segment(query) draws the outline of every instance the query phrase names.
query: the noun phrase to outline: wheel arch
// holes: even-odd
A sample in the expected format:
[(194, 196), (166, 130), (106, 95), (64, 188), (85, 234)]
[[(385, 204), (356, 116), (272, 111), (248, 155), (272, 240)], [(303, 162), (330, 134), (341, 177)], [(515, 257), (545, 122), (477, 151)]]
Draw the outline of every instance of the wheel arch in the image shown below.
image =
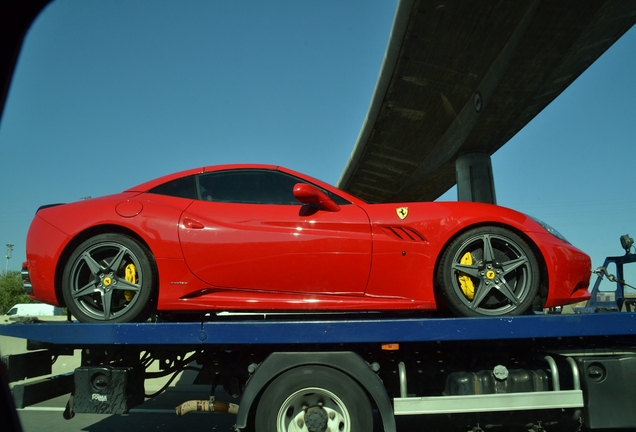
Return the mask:
[(384, 432), (396, 432), (396, 426), (391, 402), (382, 381), (371, 369), (369, 365), (357, 354), (353, 352), (274, 352), (267, 357), (258, 367), (249, 380), (241, 398), (236, 427), (240, 429), (246, 427), (250, 414), (256, 409), (256, 404), (267, 387), (275, 378), (288, 371), (304, 366), (318, 365), (328, 367), (344, 373), (357, 382), (360, 386), (369, 396), (370, 402), (378, 408), (383, 424)]
[[(61, 254), (56, 265), (55, 274), (55, 291), (56, 297), (62, 306), (66, 307), (62, 291), (62, 280), (65, 266), (71, 255), (78, 246), (85, 241), (100, 234), (123, 234), (135, 239), (151, 251), (151, 257), (154, 259), (150, 246), (141, 236), (131, 229), (119, 225), (109, 224), (93, 226), (76, 234), (67, 244)], [(159, 283), (157, 283), (155, 297), (158, 296)], [(157, 271), (155, 277), (159, 282), (159, 275)], [(152, 300), (156, 303), (156, 298)]]
[(510, 231), (517, 235), (526, 242), (534, 254), (539, 266), (540, 279), (539, 284), (539, 296), (542, 307), (547, 298), (548, 282), (548, 275), (547, 264), (542, 252), (534, 240), (524, 232), (518, 228), (509, 224), (494, 222), (482, 222), (466, 226), (454, 233), (445, 243), (438, 254), (436, 258), (433, 276), (433, 283), (436, 302), (440, 305), (445, 304), (443, 298), (439, 281), (440, 263), (444, 254), (454, 240), (461, 235), (466, 232), (473, 229), (483, 227), (499, 227)]

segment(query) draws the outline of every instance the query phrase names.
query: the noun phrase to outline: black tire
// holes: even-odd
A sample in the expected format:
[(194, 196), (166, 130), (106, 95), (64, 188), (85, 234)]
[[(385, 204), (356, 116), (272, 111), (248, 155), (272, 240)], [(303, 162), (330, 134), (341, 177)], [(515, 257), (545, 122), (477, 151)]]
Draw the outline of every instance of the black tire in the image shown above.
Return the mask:
[[(538, 262), (532, 250), (522, 238), (509, 230), (499, 227), (478, 227), (462, 233), (450, 243), (443, 253), (437, 272), (437, 284), (445, 300), (447, 307), (455, 314), (461, 316), (493, 316), (520, 315), (530, 310), (538, 292), (540, 276)], [(471, 288), (475, 290), (471, 296)]]
[[(150, 314), (157, 282), (156, 265), (150, 251), (142, 244), (129, 236), (118, 234), (101, 234), (86, 240), (75, 249), (65, 266), (62, 283), (62, 292), (67, 308), (80, 322), (136, 322), (146, 320)], [(128, 268), (128, 281), (125, 277)]]
[(256, 432), (322, 431), (327, 430), (342, 432), (373, 432), (373, 418), (370, 402), (364, 391), (353, 379), (341, 372), (324, 366), (303, 366), (284, 373), (268, 385), (259, 402), (256, 413), (255, 422)]

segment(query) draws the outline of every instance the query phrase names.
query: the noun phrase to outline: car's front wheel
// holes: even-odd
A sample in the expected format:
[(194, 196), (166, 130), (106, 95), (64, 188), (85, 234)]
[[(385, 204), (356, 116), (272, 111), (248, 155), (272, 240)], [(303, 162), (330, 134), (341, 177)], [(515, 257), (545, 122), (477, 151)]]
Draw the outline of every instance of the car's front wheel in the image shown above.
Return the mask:
[(128, 322), (143, 321), (149, 317), (153, 297), (157, 279), (155, 262), (149, 250), (137, 240), (123, 234), (101, 234), (87, 240), (78, 246), (71, 255), (64, 269), (62, 284), (62, 291), (67, 308), (80, 322)]
[(464, 232), (452, 241), (443, 253), (437, 272), (437, 283), (450, 310), (459, 316), (495, 316), (523, 314), (531, 308), (538, 291), (540, 276), (538, 262), (531, 248), (521, 237), (509, 230), (499, 227), (479, 227)]

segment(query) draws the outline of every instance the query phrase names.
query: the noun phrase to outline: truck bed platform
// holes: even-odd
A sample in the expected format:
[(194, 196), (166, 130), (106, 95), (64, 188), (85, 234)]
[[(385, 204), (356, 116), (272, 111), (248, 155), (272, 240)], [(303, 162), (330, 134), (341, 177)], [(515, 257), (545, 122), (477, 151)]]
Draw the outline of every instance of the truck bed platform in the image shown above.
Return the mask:
[(105, 345), (188, 345), (212, 344), (297, 344), (372, 343), (392, 343), (553, 338), (614, 336), (636, 336), (636, 313), (600, 313), (598, 314), (542, 315), (495, 318), (451, 318), (331, 319), (327, 320), (307, 319), (253, 319), (194, 322), (177, 322), (106, 324), (94, 324), (73, 322), (15, 323), (0, 326), (0, 335), (8, 336), (68, 346)]

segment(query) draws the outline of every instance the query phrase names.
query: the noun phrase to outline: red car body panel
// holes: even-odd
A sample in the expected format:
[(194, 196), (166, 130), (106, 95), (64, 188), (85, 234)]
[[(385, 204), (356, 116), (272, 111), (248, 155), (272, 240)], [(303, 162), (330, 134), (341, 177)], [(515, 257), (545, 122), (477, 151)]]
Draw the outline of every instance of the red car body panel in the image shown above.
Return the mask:
[[(386, 204), (368, 204), (320, 181), (284, 168), (265, 165), (228, 165), (194, 169), (165, 176), (110, 196), (40, 209), (34, 219), (27, 237), (27, 263), (35, 300), (61, 305), (60, 284), (65, 261), (79, 242), (99, 232), (121, 231), (137, 237), (150, 248), (157, 265), (159, 280), (158, 310), (373, 310), (436, 309), (435, 274), (439, 257), (452, 238), (468, 228), (483, 225), (507, 227), (523, 237), (538, 251), (549, 285), (546, 307), (587, 300), (591, 263), (587, 255), (551, 234), (530, 217), (506, 208), (481, 203), (445, 202)], [(303, 213), (303, 205), (273, 205), (214, 202), (161, 195), (147, 191), (168, 181), (195, 174), (236, 169), (278, 170), (324, 189), (351, 202), (340, 206), (338, 211), (321, 210)], [(409, 208), (405, 218), (397, 212), (399, 208)]]
[[(369, 221), (364, 211), (356, 206), (343, 206), (339, 213), (320, 211), (309, 217), (299, 217), (299, 207), (286, 205), (269, 206), (265, 215), (260, 204), (243, 204), (194, 201), (182, 215), (179, 231), (184, 257), (191, 271), (202, 280), (212, 286), (273, 291), (309, 292), (331, 294), (364, 295), (371, 264), (371, 237)], [(198, 228), (187, 227), (195, 220)]]

